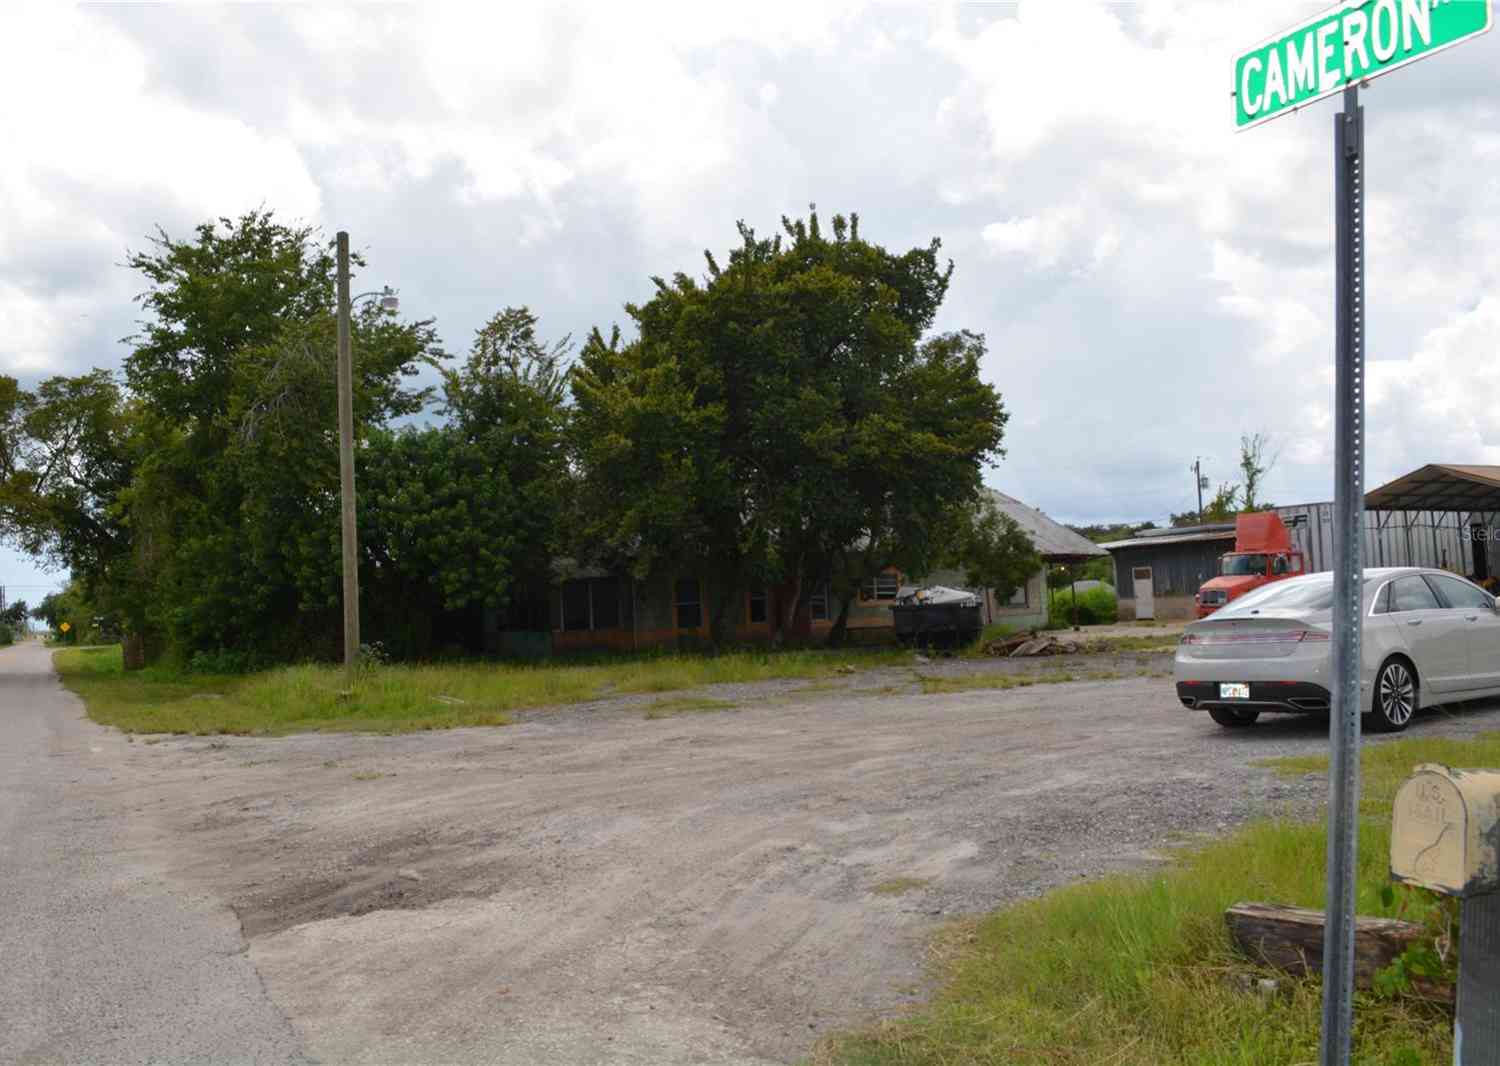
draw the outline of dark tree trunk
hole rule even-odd
[[[827,640],[827,647],[834,649],[844,647],[847,641],[847,624],[849,613],[853,600],[853,596],[840,597],[840,608],[838,616],[830,630]]]
[[[166,650],[165,642],[160,631],[146,626],[131,626],[122,636],[122,650],[123,668],[127,671],[139,670],[160,662]]]
[[[729,609],[739,598],[738,581],[730,581],[716,591],[710,623],[710,642],[715,653],[724,650],[731,642],[728,638],[732,636],[733,626]]]
[[[777,619],[773,634],[773,646],[780,648],[784,646],[795,622],[802,598],[803,580],[799,573],[792,580],[789,593],[784,593],[777,598]]]

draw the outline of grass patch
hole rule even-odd
[[[1117,1066],[1280,1066],[1317,1061],[1321,1006],[1319,981],[1280,978],[1282,991],[1269,1003],[1243,989],[1236,976],[1257,971],[1232,951],[1221,915],[1228,905],[1246,899],[1322,908],[1325,904],[1323,823],[1258,823],[1219,841],[1188,850],[1164,870],[1149,876],[1114,877],[1066,888],[953,929],[934,944],[935,964],[944,986],[932,1001],[908,1017],[822,1041],[812,1059],[820,1066],[935,1066],[962,1063],[1113,1064]],[[1420,762],[1439,762],[1462,767],[1500,766],[1500,733],[1472,740],[1415,739],[1370,746],[1364,752],[1357,894],[1358,913],[1422,921],[1430,904],[1421,894],[1398,890],[1389,906],[1381,897],[1388,879],[1390,808],[1395,791]],[[1450,1012],[1420,1000],[1358,994],[1353,1061],[1370,1066],[1444,1066],[1452,1060]],[[1326,759],[1296,757],[1268,761],[1284,774],[1297,775],[1326,769]]]
[[[1178,637],[1173,633],[1154,635],[1125,635],[1091,638],[1091,652],[1114,654],[1139,653],[1174,653],[1178,644]]]
[[[908,877],[896,877],[881,882],[872,887],[871,893],[878,896],[890,897],[903,895],[925,887],[930,883],[929,879]]]
[[[1412,737],[1386,743],[1365,746],[1362,751],[1360,792],[1361,814],[1368,817],[1389,816],[1396,792],[1419,763],[1438,763],[1457,768],[1500,768],[1500,733],[1486,733],[1470,739]],[[1294,778],[1311,773],[1326,774],[1328,762],[1327,756],[1289,756],[1265,760],[1258,764],[1268,766],[1284,776]]]
[[[1068,672],[1057,671],[1030,675],[1010,674],[973,675],[958,677],[942,677],[927,675],[919,675],[922,694],[932,694],[987,690],[1004,690],[1040,685],[1072,682],[1080,679],[1078,675]],[[1088,680],[1113,679],[1121,675],[1097,672],[1086,675]]]
[[[124,673],[119,647],[60,650],[53,658],[66,686],[84,699],[93,720],[134,733],[275,734],[327,730],[391,732],[508,724],[517,709],[582,702],[620,694],[666,692],[715,684],[830,677],[854,658],[866,666],[909,662],[909,653],[894,650],[741,652],[713,656],[660,655],[605,659],[585,663],[552,661],[538,664],[480,663],[382,666],[360,673],[351,694],[346,694],[343,672],[333,665],[297,665],[244,675],[187,673],[160,668]]]
[[[648,720],[662,719],[684,714],[722,711],[735,709],[737,705],[730,701],[704,697],[683,696],[657,700],[649,707],[644,716]]]

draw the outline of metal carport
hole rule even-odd
[[[1488,545],[1495,539],[1496,517],[1500,512],[1500,466],[1430,464],[1366,493],[1365,510],[1376,513],[1376,533],[1385,534],[1393,515],[1400,513],[1398,528],[1404,528],[1409,557],[1415,554],[1411,550],[1414,529],[1426,529],[1432,539],[1434,557],[1438,556],[1439,531],[1447,528],[1446,516],[1452,516],[1461,558],[1457,561],[1460,569],[1482,581],[1495,573]],[[1427,522],[1415,521],[1423,512],[1431,517]],[[1375,563],[1367,557],[1366,566]]]

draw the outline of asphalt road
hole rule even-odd
[[[50,653],[33,643],[0,650],[0,1063],[294,1063],[304,1061],[294,1030],[265,993],[232,910],[213,897],[166,880],[152,861],[153,847],[130,818],[130,782],[120,791],[116,771],[126,740],[84,719],[80,702],[62,689],[50,669]]]

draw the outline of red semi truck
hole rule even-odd
[[[1268,583],[1305,573],[1304,555],[1293,549],[1289,532],[1276,512],[1257,512],[1237,515],[1235,551],[1221,556],[1219,575],[1204,583],[1197,594],[1197,616],[1202,619],[1245,593]]]

